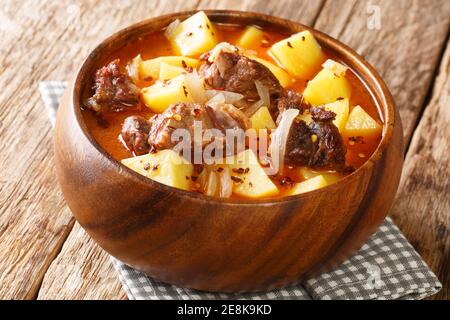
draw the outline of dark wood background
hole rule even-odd
[[[164,13],[184,10],[214,8],[245,10],[267,13],[298,21],[328,33],[354,48],[378,69],[386,81],[394,96],[402,117],[407,148],[405,165],[400,188],[391,215],[405,235],[430,266],[444,285],[443,291],[431,298],[438,299],[450,299],[450,168],[450,48],[449,44],[450,4],[449,0],[374,0],[370,1],[340,0],[299,1],[291,0],[266,1],[262,0],[180,1],[95,0],[85,1],[68,0],[56,1],[28,0],[24,1],[6,0],[0,8],[0,72],[1,76],[0,105],[0,299],[126,299],[125,294],[113,269],[109,257],[89,238],[75,221],[65,204],[55,178],[52,147],[53,131],[38,93],[38,82],[45,80],[68,80],[85,56],[107,35],[137,21]]]

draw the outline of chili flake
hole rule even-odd
[[[352,145],[356,143],[358,143],[365,144],[364,139],[364,137],[362,136],[353,136],[348,138],[350,144]]]
[[[231,176],[231,180],[236,183],[242,183],[243,181],[242,179],[235,176]]]
[[[234,168],[233,167],[232,172],[239,174],[247,174],[249,172],[250,168],[246,167],[248,168]]]

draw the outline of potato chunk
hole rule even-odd
[[[142,61],[139,68],[140,78],[145,80],[150,78],[154,79],[158,79],[160,72],[161,63],[165,63],[171,66],[183,68],[188,67],[197,68],[200,63],[200,61],[196,59],[180,56],[164,56],[156,58]]]
[[[325,56],[320,46],[310,31],[304,31],[299,33],[295,34],[288,38],[274,44],[269,51],[281,64],[287,72],[294,76],[305,80],[309,79],[320,69],[320,65],[325,61]]]
[[[335,172],[327,171],[317,171],[308,167],[300,167],[298,168],[299,174],[303,179],[307,180],[311,179],[320,175],[326,180],[328,184],[331,184],[336,182],[342,177],[339,173]]]
[[[192,102],[193,100],[191,95],[185,82],[185,76],[181,75],[170,80],[162,82],[158,82],[153,85],[149,87],[143,88],[141,91],[143,101],[146,106],[156,113],[162,113],[167,107],[173,103],[180,102]]]
[[[277,128],[270,113],[267,107],[261,107],[252,115],[250,119],[252,124],[252,128],[257,130],[260,129],[268,129],[272,130]]]
[[[170,65],[164,62],[162,62],[160,66],[159,79],[160,80],[162,81],[171,79],[183,74],[184,73],[186,73],[185,69],[178,67]]]
[[[333,112],[336,114],[336,118],[333,122],[337,128],[338,128],[340,133],[342,133],[346,124],[349,113],[349,100],[347,99],[342,99],[325,105],[322,107],[328,110]]]
[[[345,75],[345,74],[348,69],[346,66],[331,59],[329,59],[323,63],[322,67],[332,72],[336,75],[338,76],[342,76]]]
[[[252,150],[248,149],[236,155],[225,158],[225,162],[230,168],[233,181],[233,193],[244,197],[255,198],[278,195],[279,190],[267,175],[259,163],[256,156]]]
[[[366,112],[359,106],[355,106],[350,113],[347,120],[344,130],[344,135],[348,137],[352,137],[361,136],[367,139],[373,139],[378,138],[382,131],[382,126],[375,120]]]
[[[258,48],[261,44],[263,37],[263,31],[259,28],[255,26],[248,26],[243,33],[239,39],[237,43],[238,46],[243,48],[252,49]]]
[[[216,36],[216,32],[212,23],[203,11],[200,11],[179,24],[172,33],[168,35],[168,38],[176,52],[182,55],[191,56],[197,56],[215,47],[218,42]]]
[[[298,115],[296,119],[298,120],[302,120],[307,124],[309,125],[312,121],[313,122],[312,116],[309,110],[307,109],[308,110],[303,110],[303,113]]]
[[[327,180],[325,179],[323,175],[319,175],[317,176],[302,182],[294,184],[294,185],[289,191],[288,195],[295,195],[308,192],[311,191],[327,186],[328,184]]]
[[[351,85],[345,77],[345,70],[343,73],[339,63],[340,66],[336,66],[339,71],[334,71],[334,69],[329,67],[324,67],[308,84],[303,94],[306,100],[312,105],[317,106],[327,104],[343,98],[350,99],[351,95]]]
[[[247,57],[258,62],[267,67],[278,80],[280,83],[282,87],[286,87],[292,83],[292,79],[290,75],[285,71],[281,68],[274,64],[264,59],[259,58],[255,56],[250,56],[250,55]]]
[[[191,177],[193,173],[193,165],[173,151],[168,149],[167,150],[163,150],[156,153],[151,153],[137,157],[125,159],[120,162],[138,173],[151,179],[166,185],[185,190],[190,190],[191,186]]]

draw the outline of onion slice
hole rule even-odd
[[[243,109],[243,113],[244,112],[246,116],[251,117],[259,108],[263,106],[263,104],[262,100],[259,100],[257,101],[249,106],[249,107]]]
[[[233,183],[231,177],[230,171],[228,167],[219,167],[215,165],[205,166],[202,172],[199,177],[198,181],[200,184],[200,189],[205,195],[218,197],[223,198],[228,198],[232,195],[232,191]]]
[[[240,52],[239,48],[227,42],[222,42],[218,44],[210,51],[210,54],[207,60],[211,63],[212,63],[216,60],[217,56],[222,52],[234,53],[239,54]]]
[[[205,90],[204,84],[204,80],[198,75],[197,70],[193,70],[192,72],[186,74],[185,79],[186,84],[188,88],[188,89],[192,96],[194,101],[198,103],[203,103],[207,101],[208,99]]]
[[[140,54],[135,57],[127,64],[126,68],[127,72],[130,77],[135,83],[140,79],[139,72],[139,68],[142,61],[141,55]]]
[[[218,93],[210,99],[208,100],[207,105],[220,104],[224,104],[226,103],[226,99],[223,93]]]
[[[218,188],[218,179],[216,173],[212,171],[210,171],[208,175],[207,184],[205,192],[206,195],[211,196],[215,196]]]
[[[256,88],[259,96],[260,96],[260,99],[243,110],[245,114],[249,117],[251,116],[263,106],[270,107],[270,96],[269,89],[265,86],[263,85],[261,81],[257,80],[256,79],[255,84]]]
[[[263,106],[269,107],[270,105],[270,96],[269,89],[265,86],[263,85],[261,81],[257,80],[256,79],[255,84],[256,88],[261,101]]]
[[[174,33],[175,31],[178,27],[180,23],[180,20],[178,19],[176,19],[168,25],[164,33],[165,37],[169,39],[173,38]]]
[[[233,183],[231,179],[231,176],[230,171],[228,167],[226,167],[219,173],[220,179],[220,191],[219,196],[222,198],[229,198],[232,194],[232,189]]]
[[[233,104],[240,100],[244,97],[242,94],[237,93],[228,91],[214,90],[210,89],[212,90],[206,90],[206,95],[209,100],[208,103],[212,101],[217,103],[217,99],[216,96],[220,96],[220,100],[223,99],[223,101],[220,101],[226,104]]]
[[[271,170],[275,171],[271,174],[276,174],[283,168],[285,155],[286,151],[286,146],[289,135],[290,130],[293,123],[295,119],[299,114],[299,109],[286,109],[281,115],[281,119],[278,125],[276,130],[271,134],[271,143],[269,147],[269,152],[271,156],[272,167]]]

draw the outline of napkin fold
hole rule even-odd
[[[344,299],[422,299],[438,292],[442,287],[441,283],[391,220],[387,218],[379,229],[355,255],[331,271],[306,281],[304,283],[275,290],[264,292],[237,294],[205,292],[181,287],[157,281],[123,263],[112,257],[111,259],[129,299],[171,300],[230,299],[246,299],[250,300],[271,299],[295,300]],[[39,89],[51,122],[53,124],[60,99],[66,87],[66,82],[47,81],[39,83]]]

